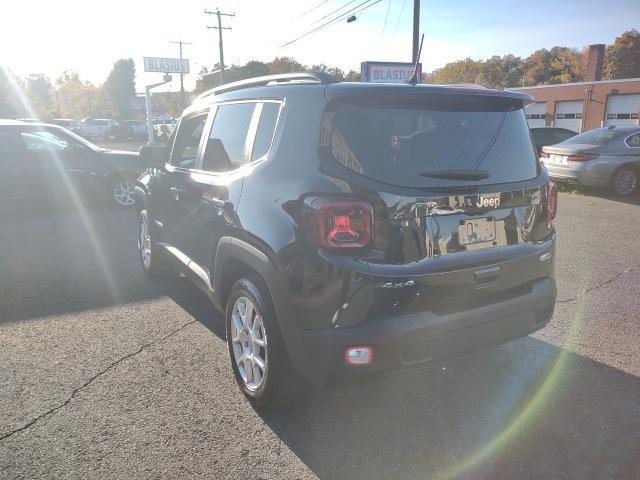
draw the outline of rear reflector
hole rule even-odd
[[[345,363],[349,365],[357,366],[370,365],[373,361],[373,347],[367,346],[353,346],[355,347],[350,347],[345,350]]]

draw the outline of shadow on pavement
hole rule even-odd
[[[354,384],[312,389],[297,403],[284,409],[260,414],[266,423],[320,479],[537,479],[637,479],[640,466],[640,378],[530,337],[525,338],[448,362],[411,372],[374,378]],[[225,339],[223,315],[215,311],[208,298],[185,278],[172,280],[165,288],[173,300],[220,338]]]
[[[640,378],[530,337],[525,338],[421,370],[367,380],[355,384],[313,389],[297,403],[283,410],[261,413],[262,418],[292,451],[321,479],[402,479],[406,478],[505,479],[637,479],[640,466]],[[185,278],[171,278],[161,284],[164,291],[181,307],[221,339],[225,338],[224,319],[205,296]]]
[[[87,209],[84,216],[72,211],[42,211],[2,218],[3,225],[0,234],[0,323],[26,320],[40,317],[64,314],[150,299],[163,295],[162,289],[147,280],[142,270],[137,252],[137,226],[134,211],[94,207]]]
[[[262,417],[296,455],[321,479],[358,479],[445,478],[484,479],[637,478],[640,469],[640,378],[527,337],[511,343],[420,371],[387,377],[378,381],[312,393],[292,409],[267,414]]]
[[[560,184],[560,191],[565,193],[581,195],[589,197],[595,197],[632,205],[640,205],[640,191],[637,191],[633,194],[629,196],[623,196],[617,195],[606,189],[572,185],[568,184]]]
[[[166,279],[159,283],[165,294],[171,298],[174,302],[222,340],[226,339],[224,315],[215,308],[210,299],[186,278],[178,276]]]

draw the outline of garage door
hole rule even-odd
[[[546,102],[537,102],[532,104],[525,108],[525,115],[528,123],[530,127],[545,127]]]
[[[638,118],[640,110],[640,94],[620,94],[618,95],[609,95],[607,101],[607,106],[604,124],[604,126],[617,125],[639,125]]]
[[[583,100],[578,100],[576,101],[564,101],[556,102],[556,108],[554,126],[558,127],[567,128],[579,132],[581,131]]]

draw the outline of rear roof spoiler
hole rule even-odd
[[[445,85],[423,84],[412,85],[408,84],[394,84],[372,83],[352,82],[354,83],[343,82],[338,85],[328,85],[326,89],[327,99],[332,100],[347,96],[368,95],[384,94],[392,92],[398,94],[416,95],[427,94],[458,94],[502,98],[522,101],[524,106],[534,101],[533,96],[516,91],[491,89],[478,85],[471,85],[467,84],[459,85]]]

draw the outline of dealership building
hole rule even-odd
[[[527,107],[525,111],[530,127],[554,126],[566,128],[579,132],[610,125],[639,125],[640,101],[640,78],[613,80],[601,80],[605,45],[598,44],[589,46],[588,61],[584,82],[516,88],[512,89],[532,96],[536,102]]]

